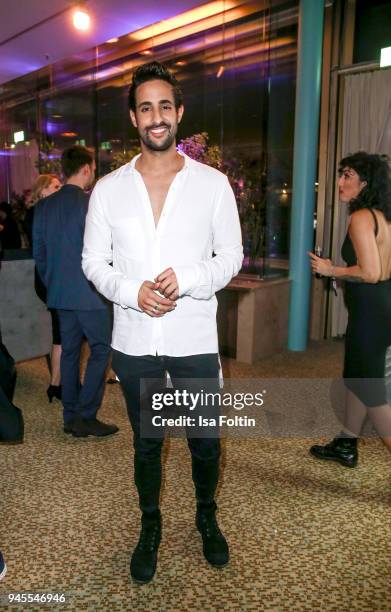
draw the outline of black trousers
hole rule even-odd
[[[126,401],[128,413],[134,436],[134,464],[135,482],[139,496],[140,509],[145,515],[158,512],[161,484],[161,456],[163,437],[143,437],[140,428],[140,419],[143,406],[142,395],[146,392],[148,397],[164,386],[165,373],[168,372],[175,389],[185,389],[195,392],[207,388],[207,392],[219,392],[219,364],[217,354],[205,354],[181,357],[155,356],[130,356],[115,350],[113,352],[112,367],[119,379]],[[219,476],[220,440],[218,436],[192,438],[190,427],[185,430],[192,459],[192,473],[198,508],[216,507],[214,499]]]

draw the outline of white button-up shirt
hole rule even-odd
[[[110,173],[98,181],[91,195],[85,229],[82,265],[85,275],[105,297],[114,302],[114,323],[112,345],[114,349],[129,355],[155,355],[180,356],[218,352],[216,316],[217,304],[215,293],[224,287],[239,270],[243,259],[240,223],[234,195],[226,176],[219,171],[183,155],[184,166],[171,183],[159,221],[156,228],[148,193],[142,177],[135,167],[137,156],[129,163]],[[145,280],[153,281],[164,270],[170,267],[176,272],[179,289],[179,297],[175,309],[158,318],[151,317],[138,307],[138,291]]]

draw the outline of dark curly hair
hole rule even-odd
[[[339,165],[339,173],[343,172],[344,168],[352,168],[359,176],[360,180],[367,183],[356,198],[352,199],[349,204],[349,210],[350,214],[360,209],[367,208],[373,208],[382,211],[387,221],[391,221],[391,176],[390,161],[387,155],[369,154],[363,151],[360,151],[342,159]]]
[[[132,78],[132,82],[129,89],[128,100],[128,106],[134,113],[136,109],[136,96],[135,96],[137,87],[146,82],[152,80],[163,80],[172,86],[173,90],[175,106],[177,110],[183,103],[183,93],[177,80],[170,70],[164,65],[157,61],[153,61],[138,67],[134,73]]]

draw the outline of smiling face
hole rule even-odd
[[[367,184],[367,182],[361,180],[357,172],[351,168],[345,166],[340,173],[340,177],[338,182],[339,190],[339,198],[341,202],[345,202],[347,203],[356,198],[362,190]]]
[[[164,80],[152,80],[141,84],[137,87],[136,94],[136,112],[130,111],[131,120],[133,124],[137,129],[142,143],[146,148],[152,151],[165,151],[174,146],[179,122],[180,122],[183,114],[183,106],[175,109],[174,95],[172,86]]]

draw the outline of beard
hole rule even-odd
[[[165,151],[169,149],[175,141],[177,130],[177,125],[172,126],[166,123],[161,123],[158,125],[154,125],[144,129],[142,132],[139,132],[139,136],[141,140],[146,147],[152,151]],[[151,130],[159,127],[163,127],[167,128],[167,133],[164,139],[160,141],[155,141],[150,134]]]

